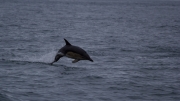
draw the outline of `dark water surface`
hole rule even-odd
[[[170,0],[143,1],[133,0],[95,0],[91,1],[85,0],[0,0],[0,101],[136,101],[179,101],[180,97],[180,12],[180,1]],[[65,45],[63,38],[66,38],[71,44],[82,47],[92,58],[95,62],[83,61],[73,64],[71,59],[63,58],[53,65],[48,65],[52,61],[58,49]]]

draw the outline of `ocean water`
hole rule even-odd
[[[90,0],[7,0],[0,0],[0,101],[179,101],[180,99],[180,12],[180,1],[176,0]],[[80,61],[77,63],[72,63],[72,59],[64,57],[52,65],[48,64],[53,61],[55,54],[61,47],[65,45],[63,38],[65,38],[72,44],[84,48],[95,62],[85,61]]]

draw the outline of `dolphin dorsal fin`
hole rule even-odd
[[[65,38],[64,39],[66,43],[66,45],[71,45]]]

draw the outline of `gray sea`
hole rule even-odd
[[[0,0],[0,101],[180,101],[180,0]],[[73,64],[71,59],[64,57],[52,65],[48,64],[53,61],[54,57],[59,49],[65,45],[64,38],[74,45],[83,48],[90,55],[94,62],[87,61],[83,60]]]

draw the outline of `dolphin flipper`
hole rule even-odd
[[[74,63],[75,63],[79,61],[79,59],[76,59],[71,62]]]

